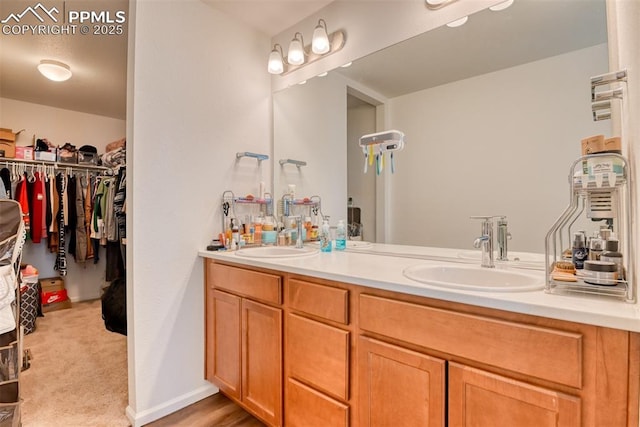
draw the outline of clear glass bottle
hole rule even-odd
[[[343,220],[339,220],[336,231],[336,236],[335,249],[338,251],[342,251],[346,249],[346,228]]]
[[[330,230],[329,219],[325,218],[322,225],[321,229],[320,238],[320,247],[322,252],[331,252],[332,248],[332,243],[331,239]]]

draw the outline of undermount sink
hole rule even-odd
[[[302,248],[296,248],[292,246],[263,246],[265,247],[247,248],[241,249],[235,252],[235,255],[243,257],[258,258],[285,258],[307,256],[313,255],[319,252],[318,248],[306,246]]]
[[[346,248],[349,249],[359,249],[366,248],[372,246],[371,242],[364,241],[350,240],[346,240]],[[311,245],[318,246],[319,248],[320,242],[316,241],[315,241],[314,242],[310,242]]]
[[[430,285],[456,289],[492,292],[517,292],[537,290],[544,288],[544,278],[542,274],[538,275],[496,268],[485,268],[473,266],[441,265],[427,265],[421,264],[404,269],[403,274],[407,278]]]

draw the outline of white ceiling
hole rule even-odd
[[[401,53],[390,51],[395,57],[371,56],[357,61],[352,69],[340,70],[388,96],[396,96],[428,81],[441,83],[504,67],[508,58],[517,56],[520,63],[568,50],[562,45],[568,40],[571,45],[590,45],[607,40],[604,25],[604,0],[517,0],[513,7],[498,13],[482,12],[471,17],[466,25],[457,29],[443,28],[430,32],[428,37],[416,38],[402,45]],[[127,35],[126,27],[122,36],[59,36],[14,36],[0,35],[0,97],[8,98],[122,119],[126,117],[126,85]],[[333,0],[201,0],[209,5],[258,30],[270,37],[283,31],[329,4]],[[68,63],[75,75],[67,82],[57,83],[46,80],[35,69],[41,59],[55,59]],[[59,8],[90,3],[90,10],[128,11],[128,0],[47,0],[46,5],[58,4]],[[24,10],[25,6],[38,3],[24,0],[0,0],[0,20]],[[518,37],[530,41],[524,48],[511,42]],[[517,3],[541,4],[545,9],[537,12],[528,6]],[[506,49],[502,55],[491,54],[497,44]],[[458,60],[455,64],[444,67],[445,59],[452,56]],[[518,13],[527,17],[521,22],[515,18]],[[388,75],[401,76],[401,79],[389,79]],[[480,29],[482,36],[470,35]],[[519,37],[512,36],[514,30]]]
[[[125,23],[123,35],[82,35],[78,33],[74,35],[0,35],[0,97],[7,98],[121,119],[125,118],[126,98],[127,28]],[[58,18],[58,24],[62,24],[63,10],[80,10],[109,11],[113,13],[122,10],[128,12],[128,0],[77,0],[55,1],[43,1],[43,5],[50,9],[55,6],[61,13],[53,15]],[[41,59],[52,59],[64,62],[70,66],[74,76],[66,82],[52,82],[41,76],[36,68]],[[37,1],[24,1],[0,0],[0,21],[6,19],[12,13],[21,13],[29,6],[38,5]],[[20,20],[20,24],[41,24],[33,14],[29,13]],[[53,21],[46,17],[44,24],[54,25]]]

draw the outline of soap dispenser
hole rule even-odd
[[[344,251],[346,248],[346,228],[343,220],[339,220],[336,231],[336,235],[335,248],[338,251]]]

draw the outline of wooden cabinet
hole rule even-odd
[[[221,391],[268,424],[274,426],[282,426],[282,365],[282,332],[283,326],[280,289],[282,279],[278,276],[209,262],[207,264],[206,363],[207,379],[215,384]],[[276,305],[269,305],[258,301],[265,301]]]
[[[446,362],[440,359],[362,336],[359,341],[359,357],[360,389],[359,404],[361,425],[375,427],[402,426],[427,426],[432,427],[445,426],[445,376]]]
[[[501,425],[524,427],[637,427],[639,422],[640,358],[640,334],[625,331],[420,297],[285,273],[227,265],[208,260],[206,269],[206,377],[226,394],[270,426],[305,427],[411,426],[490,427]]]
[[[351,359],[352,335],[348,322],[349,291],[322,283],[317,283],[293,278],[286,281],[286,299],[285,304],[287,308],[285,342],[286,365],[285,414],[285,425],[306,427],[313,426],[330,426],[335,427],[351,425]]]
[[[452,362],[449,367],[449,427],[494,427],[499,419],[499,425],[525,427],[581,427],[581,402],[579,398],[562,393],[490,373]]]

